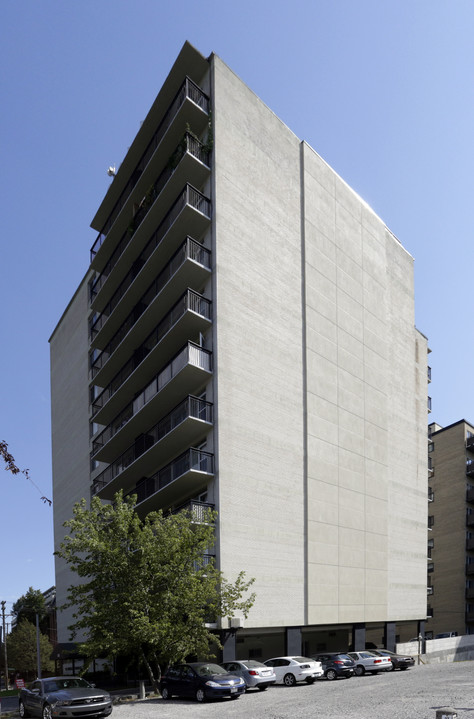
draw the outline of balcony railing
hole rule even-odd
[[[470,527],[474,526],[474,513],[471,513],[467,512],[466,515],[466,525]]]
[[[474,573],[474,562],[472,562],[466,564],[466,574],[471,575],[473,575]]]
[[[92,451],[92,457],[126,424],[133,418],[142,407],[150,401],[187,365],[198,367],[204,370],[211,371],[212,353],[206,350],[192,342],[188,343],[153,379],[99,435],[93,440]]]
[[[466,449],[471,452],[474,452],[474,436],[471,436],[466,439]]]
[[[468,488],[466,492],[466,501],[470,503],[474,503],[474,487],[470,487],[472,488]]]
[[[91,263],[103,242],[116,218],[125,204],[130,194],[142,173],[155,151],[185,100],[189,99],[197,105],[206,113],[208,113],[209,104],[209,100],[207,96],[190,78],[186,78],[184,82],[165,114],[161,122],[133,172],[128,183],[120,195],[102,230],[96,239],[91,249]]]
[[[428,502],[430,502],[434,501],[434,492],[432,488],[428,488]]]
[[[135,350],[134,355],[120,370],[105,389],[95,398],[92,406],[93,414],[97,413],[120,387],[146,357],[159,343],[170,330],[176,325],[186,312],[191,311],[206,319],[211,320],[211,302],[198,293],[188,289],[168,313],[148,336],[140,347]],[[106,362],[98,363],[100,356],[96,358],[91,354],[92,365],[91,369],[94,378]]]
[[[171,511],[173,515],[184,511],[190,514],[193,522],[198,523],[204,523],[207,518],[208,510],[214,510],[214,504],[203,502],[192,500]]]
[[[469,551],[474,551],[474,538],[470,538],[472,539],[466,539],[466,550]]]
[[[213,474],[214,470],[214,458],[212,454],[193,448],[191,448],[161,469],[152,476],[144,479],[139,482],[134,490],[130,492],[125,496],[137,495],[137,505],[150,498],[162,489],[186,473],[192,470]],[[93,495],[106,485],[100,486],[94,491],[95,481],[93,488]]]
[[[469,459],[469,460],[466,461],[466,472],[467,476],[474,476],[474,460]]]
[[[432,586],[428,586],[427,589],[427,595],[433,595],[434,593],[434,587]]]
[[[153,427],[141,436],[96,478],[94,486],[98,483],[102,488],[106,486],[127,468],[137,459],[189,418],[201,420],[208,423],[212,423],[212,404],[196,397],[189,396]]]
[[[154,241],[156,246],[159,244],[185,206],[188,205],[210,218],[210,200],[189,184],[187,184],[161,223],[149,242]],[[134,219],[134,225],[125,232],[116,247],[109,260],[102,271],[90,285],[90,302],[92,302],[100,291],[112,270],[129,244],[134,234],[148,212],[151,206],[147,206],[137,212]]]
[[[210,268],[210,252],[198,243],[188,238],[173,256],[166,266],[145,292],[106,346],[95,359],[93,367],[102,367],[148,307],[159,294],[177,271],[185,264],[188,259],[195,260],[201,259],[203,266]]]
[[[155,233],[137,260],[134,262],[133,267],[126,276],[102,312],[94,316],[94,320],[90,327],[90,339],[92,342],[135,279],[138,273],[143,267],[153,253],[157,246]],[[173,257],[169,264],[161,274],[160,277],[166,278],[166,270],[169,270],[169,279],[184,261],[189,259],[209,269],[210,269],[210,251],[206,249],[203,245],[187,235],[185,240]]]

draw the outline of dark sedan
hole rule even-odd
[[[327,652],[315,655],[311,658],[321,662],[325,677],[329,680],[333,680],[339,678],[349,678],[353,676],[355,671],[355,662],[346,653]]]
[[[206,662],[194,662],[186,664],[176,665],[169,668],[167,672],[163,675],[160,684],[160,689],[163,699],[168,700],[174,696],[193,697],[199,702],[212,698],[223,698],[228,697],[235,699],[245,692],[246,686],[245,681],[240,677],[227,672],[223,667],[217,664]]]
[[[391,669],[393,670],[397,669],[404,670],[408,669],[410,667],[414,666],[415,662],[414,658],[409,655],[403,655],[395,653],[385,649],[373,649],[371,653],[381,656],[386,656],[390,658],[392,665]]]
[[[44,719],[52,719],[56,717],[108,717],[112,711],[112,703],[110,695],[106,692],[96,688],[80,677],[58,676],[45,679],[38,679],[26,688],[21,689],[19,696],[19,713],[21,717],[38,716]]]

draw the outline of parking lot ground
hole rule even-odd
[[[456,709],[458,719],[474,719],[474,661],[444,664],[420,665],[403,672],[398,671],[375,675],[333,681],[319,680],[313,685],[299,684],[292,688],[277,685],[264,692],[253,690],[236,700],[226,700],[207,702],[199,704],[195,701],[177,698],[167,701],[160,698],[118,705],[114,707],[113,719],[204,719],[309,719],[315,717],[338,719],[435,719],[437,709],[450,706]]]

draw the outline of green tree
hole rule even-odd
[[[215,512],[208,511],[196,521],[191,511],[165,516],[162,511],[149,513],[142,521],[134,509],[135,496],[124,501],[121,492],[115,496],[114,504],[104,504],[95,496],[88,510],[85,499],[75,505],[73,518],[64,524],[70,530],[56,554],[64,559],[82,582],[69,587],[66,607],[74,607],[74,623],[69,627],[74,639],[79,632],[85,639],[80,648],[90,659],[100,655],[129,654],[138,657],[145,666],[152,683],[157,690],[162,667],[183,659],[190,654],[210,656],[210,643],[221,647],[218,637],[205,625],[241,612],[246,618],[255,598],[253,593],[244,598],[254,580],[246,580],[242,571],[233,583],[228,582],[205,555],[213,545]]]
[[[40,628],[45,634],[48,626],[47,609],[44,597],[41,591],[29,587],[28,591],[23,595],[13,604],[12,613],[15,617],[18,626],[22,620],[26,620],[36,626],[36,616],[38,613]]]
[[[36,627],[25,619],[7,637],[7,649],[9,665],[13,667],[27,679],[35,678],[37,671],[37,644]],[[54,672],[55,667],[54,661],[50,659],[53,647],[48,638],[44,634],[40,634],[40,645],[41,667],[42,672]]]

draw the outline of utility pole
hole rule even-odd
[[[3,635],[4,655],[5,679],[5,688],[8,689],[8,674],[7,651],[6,637],[5,616],[5,607],[6,603],[3,599],[1,602],[2,618]]]

